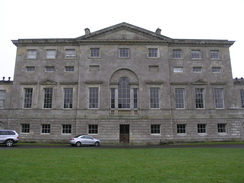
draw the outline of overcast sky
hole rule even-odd
[[[244,61],[242,54],[244,50],[244,0],[152,0],[148,1],[144,0],[124,0],[122,1],[110,0],[23,0],[0,0],[0,81],[3,76],[13,78],[16,52],[16,47],[12,44],[11,40],[27,38],[75,38],[84,35],[84,29],[89,28],[92,32],[123,22],[129,23],[154,32],[158,28],[162,29],[161,34],[170,38],[193,39],[226,39],[236,41],[230,49],[232,65],[233,77],[244,77]]]

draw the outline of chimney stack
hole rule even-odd
[[[156,34],[160,34],[159,35],[161,34],[161,30],[162,29],[158,28],[157,27]]]
[[[90,30],[91,29],[87,28],[85,30],[85,35],[86,35],[90,34]]]

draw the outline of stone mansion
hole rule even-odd
[[[84,35],[76,38],[26,39],[11,40],[17,48],[14,77],[13,81],[3,78],[0,82],[0,128],[16,130],[20,135],[20,140],[43,141],[66,141],[75,135],[82,134],[89,134],[99,139],[104,143],[155,144],[166,141],[170,142],[185,141],[221,141],[244,140],[244,78],[233,79],[232,74],[229,48],[235,41],[223,40],[193,39],[175,39],[162,35],[160,28],[154,32],[126,23],[122,23],[93,32],[87,28]]]

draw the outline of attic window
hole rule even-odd
[[[70,59],[74,59],[75,57],[75,49],[67,49],[65,50],[66,52],[65,58]]]
[[[101,57],[100,56],[100,49],[98,48],[91,48],[90,51],[90,57],[95,58]]]

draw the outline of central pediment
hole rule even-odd
[[[155,32],[149,31],[133,25],[126,23],[122,23],[97,31],[91,33],[89,29],[85,29],[86,34],[83,36],[77,38],[77,40],[81,40],[79,41],[85,40],[89,41],[90,40],[136,40],[143,40],[147,41],[152,40],[163,40],[165,41],[170,40],[172,39],[162,35],[161,36],[160,29],[156,29],[158,30]]]

